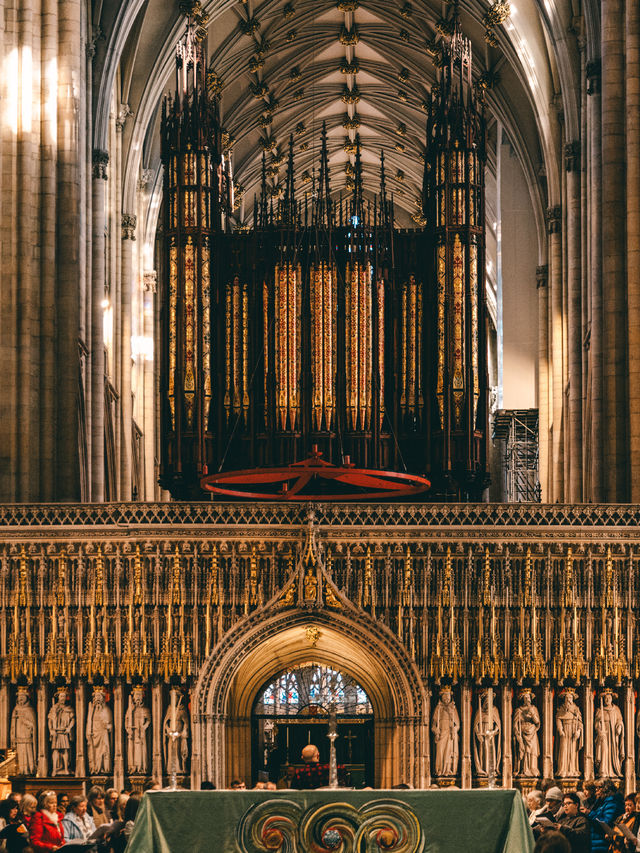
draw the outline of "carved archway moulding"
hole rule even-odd
[[[316,608],[300,608],[266,615],[263,610],[236,626],[216,649],[202,668],[194,692],[192,706],[194,731],[192,771],[192,784],[199,786],[202,779],[210,779],[219,787],[226,787],[235,776],[249,780],[251,771],[250,724],[252,706],[259,690],[269,679],[285,669],[311,661],[331,666],[350,675],[362,685],[371,700],[375,718],[375,785],[383,788],[404,780],[421,787],[429,782],[428,694],[417,669],[395,637],[383,626],[359,612],[343,613]],[[310,625],[318,630],[313,643],[305,633]]]

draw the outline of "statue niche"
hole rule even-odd
[[[52,755],[52,776],[69,775],[70,771],[71,746],[74,739],[75,719],[75,713],[68,703],[69,696],[66,688],[59,688],[54,701],[48,713],[48,725]]]
[[[436,778],[457,776],[459,757],[459,743],[460,721],[458,712],[450,687],[443,687],[440,691],[440,697],[432,717],[431,729],[434,738],[435,752],[434,774]]]
[[[623,774],[623,764],[625,755],[624,738],[624,723],[620,709],[612,700],[618,696],[611,689],[607,688],[600,694],[600,703],[595,713],[595,765],[598,776],[602,778],[621,778]]]
[[[474,742],[473,746],[475,767],[477,775],[481,777],[490,777],[492,773],[498,774],[501,761],[501,722],[498,709],[493,702],[489,691],[483,691],[479,699],[478,708],[475,714],[473,728]]]
[[[163,723],[164,741],[164,754],[165,766],[167,774],[185,774],[187,770],[189,751],[190,725],[188,712],[184,705],[182,692],[172,687],[170,694],[170,704],[166,711]]]
[[[582,714],[575,702],[577,695],[571,688],[566,688],[560,693],[562,701],[556,713],[555,721],[556,727],[557,741],[556,775],[560,778],[570,778],[579,777],[580,773],[579,762],[579,754],[584,742],[584,728]]]
[[[127,766],[129,774],[138,775],[146,775],[149,771],[148,731],[151,724],[151,714],[149,708],[144,705],[144,688],[137,686],[132,689],[129,697],[129,701],[125,717],[125,728],[127,735]]]
[[[37,727],[36,714],[29,701],[28,689],[24,687],[18,687],[16,702],[11,718],[10,731],[10,742],[12,747],[16,752],[16,757],[19,773],[23,775],[36,775],[36,749]]]
[[[95,688],[88,710],[86,729],[87,752],[89,772],[93,775],[107,774],[111,773],[112,765],[112,744],[113,718],[111,710],[106,701],[105,691],[101,688]]]
[[[540,777],[540,772],[538,763],[540,750],[538,733],[541,725],[539,713],[533,702],[534,695],[532,690],[526,688],[520,692],[521,705],[514,712],[512,728],[514,743],[514,772],[516,776],[529,777]]]

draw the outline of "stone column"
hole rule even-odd
[[[503,737],[502,750],[503,759],[502,766],[502,788],[511,788],[513,779],[512,736],[512,716],[513,712],[512,701],[512,689],[511,685],[503,685],[502,690],[502,739]]]
[[[200,727],[200,715],[196,713],[192,709],[190,722],[191,724],[191,754],[190,777],[190,782],[192,790],[199,790],[203,780],[200,760],[201,742],[202,733]]]
[[[9,732],[10,716],[11,710],[9,700],[9,688],[7,682],[3,682],[0,686],[0,749],[5,749],[10,746],[9,739]]]
[[[216,714],[211,717],[205,716],[202,731],[203,754],[206,765],[209,769],[208,776],[218,788],[223,788],[227,784],[226,767],[226,734],[227,716]],[[375,775],[376,781],[381,778],[381,761],[376,751],[376,771]],[[376,745],[380,742],[376,736]]]
[[[162,734],[163,713],[162,700],[162,684],[154,684],[152,687],[152,760],[152,778],[156,781],[162,781],[163,775]]]
[[[549,378],[548,303],[548,265],[539,265],[536,270],[536,276],[539,312],[538,317],[538,368],[539,454],[538,473],[541,490],[541,499],[544,503],[550,500],[549,479]]]
[[[155,456],[155,377],[155,364],[159,356],[159,343],[154,337],[154,311],[155,295],[157,287],[157,271],[144,272],[143,333],[146,339],[154,342],[152,358],[145,357],[144,366],[144,464],[145,500],[150,501],[155,500],[156,483]]]
[[[552,384],[552,406],[550,422],[552,430],[552,490],[551,499],[555,502],[564,500],[564,460],[563,417],[564,411],[563,365],[564,361],[563,342],[563,293],[561,228],[562,216],[561,208],[557,206],[547,210],[548,249],[550,280],[550,333]]]
[[[421,784],[424,788],[430,786],[432,782],[431,769],[431,746],[430,725],[432,709],[432,700],[431,691],[427,692],[426,707],[426,716],[421,727],[422,735],[422,744],[423,752],[421,766],[422,770],[421,777]]]
[[[120,477],[120,501],[130,501],[132,492],[132,407],[131,364],[132,298],[133,276],[133,254],[132,247],[135,240],[136,215],[122,214],[121,293],[120,317],[121,323],[121,404]]]
[[[603,319],[604,359],[604,417],[607,429],[604,435],[604,454],[605,500],[610,502],[627,501],[629,497],[629,472],[627,359],[626,355],[627,333],[627,311],[625,285],[625,250],[626,234],[623,225],[626,216],[625,197],[625,123],[624,36],[623,27],[624,15],[623,0],[601,0],[602,61],[602,210],[603,283],[607,284]]]
[[[461,786],[464,790],[472,788],[472,769],[471,746],[472,712],[472,703],[471,686],[467,683],[463,683],[461,691],[461,747]]]
[[[75,712],[76,714],[76,742],[75,775],[78,777],[83,777],[87,775],[85,726],[87,714],[86,689],[86,685],[83,681],[79,681],[76,686],[75,694],[76,704]]]
[[[625,728],[625,757],[624,766],[625,788],[625,795],[636,790],[635,777],[635,729],[634,706],[634,690],[632,685],[628,684],[623,689],[623,712]]]
[[[569,451],[569,481],[565,488],[565,497],[572,503],[580,503],[583,497],[582,480],[582,455],[583,451],[582,432],[582,343],[583,339],[582,322],[581,237],[581,191],[580,168],[580,142],[576,140],[565,145],[566,190],[567,208],[567,268],[568,350],[567,354],[569,386],[568,425]]]
[[[48,753],[49,741],[48,720],[47,689],[45,681],[40,681],[37,687],[37,715],[38,725],[37,748],[37,775],[45,778],[48,774]]]
[[[58,5],[58,112],[57,213],[56,372],[57,429],[56,434],[56,498],[61,501],[71,501],[80,499],[80,482],[77,420],[79,360],[78,342],[79,324],[79,294],[84,284],[80,280],[80,160],[84,153],[79,143],[79,124],[86,119],[84,97],[78,86],[84,54],[82,42],[81,0],[66,0]]]
[[[55,495],[55,431],[50,428],[56,417],[55,311],[56,291],[56,225],[57,207],[56,180],[57,124],[55,111],[43,109],[41,117],[40,184],[41,196],[40,219],[41,248],[40,257],[40,345],[41,349],[40,376],[40,398],[38,406],[40,413],[41,500],[52,501]],[[44,0],[41,21],[41,50],[43,67],[48,68],[56,67],[58,47],[58,0]],[[54,74],[43,74],[41,80],[43,104],[53,103],[57,97],[57,81]]]
[[[553,693],[549,685],[544,685],[542,691],[542,774],[544,778],[554,778],[553,746],[554,714]]]
[[[0,217],[2,245],[2,289],[0,305],[0,356],[2,367],[0,374],[0,421],[2,428],[0,479],[3,500],[13,502],[21,500],[17,489],[18,465],[17,436],[19,429],[17,406],[17,396],[20,385],[18,370],[18,314],[17,293],[18,289],[16,217],[14,207],[16,202],[15,177],[17,170],[17,146],[18,100],[15,96],[15,78],[18,72],[18,32],[16,7],[3,4],[3,14],[0,18],[0,35],[6,63],[5,72],[0,79],[3,120],[0,124],[0,150],[2,177]]]
[[[123,739],[124,717],[123,687],[121,683],[117,683],[113,691],[113,711],[114,723],[113,746],[113,785],[118,790],[122,790],[124,786],[124,758]]]
[[[629,396],[629,453],[628,458],[630,490],[629,500],[640,503],[640,276],[640,4],[635,0],[626,0],[626,36],[624,44],[626,63],[625,88],[626,102],[625,117],[626,139],[626,224],[627,288],[628,380]]]
[[[595,771],[594,768],[594,707],[593,688],[591,682],[588,681],[585,685],[584,693],[583,714],[584,736],[584,779],[593,779]]]
[[[590,490],[587,496],[592,502],[600,502],[604,500],[603,481],[603,366],[602,237],[601,212],[602,196],[600,60],[587,63],[587,117],[589,132],[588,185],[589,233],[589,283],[591,320],[589,342],[590,382],[590,402],[587,413],[590,438],[588,449],[590,460]]]
[[[105,377],[104,339],[105,259],[105,204],[108,155],[105,151],[94,150],[93,156],[92,207],[92,280],[91,303],[91,482],[91,501],[98,502],[104,500],[104,391]]]
[[[17,6],[19,38],[18,67],[19,78],[13,82],[17,92],[20,87],[17,133],[17,169],[15,188],[14,214],[17,232],[18,310],[18,346],[17,353],[19,374],[17,400],[18,429],[17,434],[18,493],[21,500],[30,501],[38,495],[40,467],[38,426],[39,374],[38,308],[40,297],[36,267],[39,242],[33,235],[37,233],[38,177],[35,173],[37,162],[37,149],[34,143],[34,123],[39,127],[39,114],[32,115],[33,107],[32,89],[37,92],[37,80],[33,77],[39,63],[39,53],[34,31],[39,22],[34,20],[33,0],[22,0]]]

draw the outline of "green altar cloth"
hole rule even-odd
[[[408,790],[379,791],[325,790],[311,791],[152,791],[144,795],[126,853],[320,853],[480,853],[531,853],[534,842],[520,793],[514,790],[426,791]]]

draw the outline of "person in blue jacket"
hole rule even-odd
[[[602,822],[611,827],[617,817],[624,812],[624,801],[614,782],[609,779],[602,779],[597,781],[595,786],[596,802],[592,810],[584,809],[586,816],[590,823],[591,833],[591,845],[592,853],[602,853],[609,850],[610,840],[605,834],[598,821]]]

